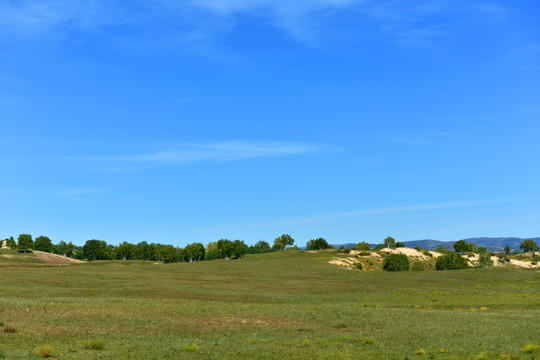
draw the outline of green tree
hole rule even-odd
[[[25,253],[30,249],[32,249],[33,245],[33,243],[32,236],[29,234],[20,234],[18,238],[18,248],[23,250]]]
[[[396,243],[395,239],[391,237],[388,237],[384,239],[384,246],[387,248],[394,248],[396,247]]]
[[[163,263],[171,263],[178,262],[178,253],[175,247],[171,245],[167,245],[157,244],[156,247],[156,257],[157,257],[159,261],[163,261]]]
[[[436,261],[436,270],[451,270],[466,269],[469,267],[466,259],[465,259],[459,254],[455,252],[448,252],[443,255],[438,257]]]
[[[465,240],[459,240],[455,242],[453,246],[456,252],[462,254],[469,251],[469,249]]]
[[[6,239],[6,244],[9,248],[14,249],[18,246],[17,245],[13,237],[11,235],[9,239]]]
[[[266,253],[271,251],[272,250],[268,242],[264,241],[258,241],[257,243],[250,247],[250,252],[254,254]]]
[[[34,244],[33,249],[36,250],[40,251],[49,252],[49,254],[52,250],[52,245],[53,247],[51,240],[46,236],[39,236],[34,240]]]
[[[83,247],[82,252],[83,250],[83,256],[90,261],[95,260],[110,260],[114,258],[113,252],[106,242],[102,240],[97,240],[93,239],[87,241]]]
[[[466,249],[467,252],[472,252],[477,253],[480,251],[475,243],[468,243]]]
[[[405,271],[409,270],[410,264],[408,257],[404,254],[391,254],[386,257],[383,262],[383,270],[390,271]]]
[[[481,247],[479,250],[478,268],[479,267],[481,268],[492,267],[494,262],[493,261],[490,255],[487,251],[485,247]]]
[[[203,260],[206,252],[206,250],[203,244],[201,243],[193,243],[187,245],[184,250],[185,252],[185,259],[190,262],[199,261]]]
[[[274,242],[273,249],[277,251],[282,250],[284,250],[288,245],[292,245],[294,244],[294,240],[291,236],[287,234],[284,234],[274,240]]]
[[[355,246],[355,250],[362,251],[368,251],[370,250],[370,246],[369,243],[365,242],[360,242]]]
[[[241,240],[235,240],[232,245],[233,249],[232,256],[233,259],[241,259],[246,254],[248,250],[248,246]]]
[[[116,258],[122,260],[129,260],[133,258],[134,250],[134,245],[125,241],[121,243],[115,248]]]
[[[402,247],[406,247],[405,243],[403,242],[396,242],[395,246],[397,247],[395,248]]]
[[[218,254],[218,258],[221,259],[228,259],[232,257],[233,249],[232,241],[228,239],[221,239],[217,241]]]
[[[307,242],[306,247],[307,250],[314,250],[327,249],[334,248],[323,238],[319,238],[315,239],[311,239],[311,240]]]
[[[504,247],[504,251],[506,256],[508,257],[510,254],[511,250],[510,245],[509,247],[508,245]]]
[[[528,240],[525,240],[521,243],[520,248],[524,253],[527,252],[533,252],[538,251],[538,248],[537,243],[530,239],[526,239]]]

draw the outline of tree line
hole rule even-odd
[[[289,234],[284,234],[276,238],[272,246],[267,241],[259,241],[253,245],[248,246],[241,240],[221,239],[215,242],[210,242],[206,246],[198,242],[188,244],[184,248],[166,244],[150,243],[143,241],[135,244],[124,241],[116,246],[109,244],[103,240],[89,239],[83,247],[61,241],[55,245],[48,236],[39,236],[33,239],[31,234],[20,234],[16,242],[13,237],[5,239],[7,246],[13,249],[17,248],[24,252],[35,250],[47,252],[82,260],[137,260],[160,261],[165,263],[180,262],[190,262],[223,259],[241,259],[246,254],[257,254],[288,249],[300,249],[294,245],[294,240]],[[324,238],[311,239],[306,245],[307,250],[315,250],[332,248]]]

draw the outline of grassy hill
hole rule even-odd
[[[479,357],[529,359],[531,355],[521,348],[526,345],[539,345],[537,335],[540,331],[540,277],[537,271],[507,268],[438,272],[433,271],[396,273],[351,271],[329,264],[335,252],[285,252],[247,256],[239,261],[213,261],[197,263],[159,264],[144,262],[95,262],[68,267],[3,267],[0,289],[0,321],[8,332],[0,333],[0,355],[7,359],[35,359],[48,345],[57,359],[397,359],[420,357],[417,353],[438,359],[474,359]],[[531,347],[534,356],[539,356],[540,352]]]

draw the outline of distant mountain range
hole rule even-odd
[[[513,250],[518,250],[522,242],[526,239],[531,239],[540,245],[540,237],[532,238],[501,237],[482,237],[480,238],[472,238],[462,239],[469,243],[475,243],[479,247],[485,247],[490,251],[503,251],[504,247],[508,246]],[[442,241],[430,239],[421,240],[405,241],[404,242],[406,246],[412,248],[419,246],[423,249],[430,250],[435,250],[437,247],[442,246],[450,250],[454,250],[453,245],[456,241]],[[342,245],[345,248],[354,248],[357,243],[348,243],[344,244],[333,244],[331,245],[339,249]],[[370,244],[371,248],[375,247],[379,244]]]

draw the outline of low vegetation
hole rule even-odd
[[[538,303],[540,279],[536,271],[509,267],[436,272],[432,271],[415,272],[353,271],[327,263],[339,254],[335,251],[324,250],[315,252],[285,251],[254,255],[247,254],[241,261],[216,261],[167,264],[143,261],[95,261],[67,267],[11,266],[3,268],[0,289],[0,320],[4,329],[16,330],[0,333],[0,354],[7,359],[33,359],[47,356],[48,350],[58,359],[232,359],[237,358],[270,359],[284,358],[293,359],[400,359],[421,357],[441,359],[475,359],[481,354],[488,359],[519,358],[523,360],[540,356],[537,335],[540,331]]]

